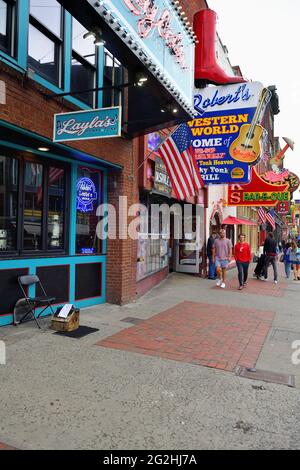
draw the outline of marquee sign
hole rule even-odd
[[[192,143],[200,172],[205,184],[219,184],[248,183],[250,179],[251,167],[259,160],[261,152],[261,139],[263,132],[261,126],[254,126],[254,121],[258,113],[258,103],[263,107],[263,99],[261,95],[264,86],[258,82],[247,83],[214,87],[207,87],[201,91],[197,89],[194,99],[194,105],[197,115],[194,120],[189,122],[193,136]],[[247,145],[249,130],[254,127],[254,131],[259,133],[250,145]]]
[[[243,185],[235,184],[228,186],[228,197],[227,206],[266,206],[275,207],[278,202],[285,202],[290,200],[290,194],[287,184],[283,185],[276,185],[267,183],[257,174],[256,170],[252,166],[251,175],[251,182]]]
[[[179,92],[180,96],[184,101],[185,106],[192,110],[193,104],[194,72],[194,45],[191,34],[181,16],[175,9],[172,0],[104,0],[100,2],[88,0],[91,5],[104,19],[108,24],[137,56],[143,62],[147,65],[149,69],[166,87],[168,81],[171,94],[174,86],[173,92]]]
[[[120,107],[113,107],[111,108],[105,108],[88,111],[83,111],[59,114],[54,114],[54,135],[53,139],[55,142],[77,140],[95,139],[113,137],[117,137],[121,135],[121,117],[122,115]]]

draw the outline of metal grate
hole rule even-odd
[[[283,374],[270,371],[261,370],[257,369],[253,369],[251,370],[244,367],[239,367],[234,375],[254,380],[258,380],[266,382],[274,383],[284,385],[291,387],[295,387],[295,379],[294,375]]]
[[[144,322],[144,320],[139,318],[133,317],[127,317],[120,320],[120,321],[134,324],[138,324]]]
[[[270,336],[270,341],[279,342],[283,342],[290,343],[294,341],[295,340],[300,340],[300,332],[288,330],[278,329],[273,329],[273,330]]]

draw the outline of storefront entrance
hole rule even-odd
[[[185,229],[185,223],[179,220],[174,221],[178,224],[183,223],[182,238],[181,238],[175,242],[175,254],[176,258],[175,263],[177,272],[199,274],[200,272],[200,264],[202,264],[203,258],[204,230],[203,215],[200,214],[196,216],[193,214],[190,226],[193,230],[188,232]],[[198,217],[198,223],[196,222]]]

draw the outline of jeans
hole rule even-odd
[[[246,283],[248,276],[248,274],[249,262],[242,262],[237,260],[236,263],[238,271],[238,277],[240,286],[242,286]]]
[[[288,261],[284,261],[285,273],[287,278],[291,277],[290,276],[291,270],[291,263]]]
[[[264,278],[267,279],[268,277],[268,268],[269,264],[271,264],[273,268],[274,274],[274,281],[277,281],[277,269],[276,260],[275,256],[267,256],[265,257],[264,272]]]
[[[208,278],[215,278],[216,276],[216,267],[215,262],[212,262],[212,256],[208,256],[209,262],[209,269]]]

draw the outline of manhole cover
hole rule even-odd
[[[295,387],[295,379],[293,375],[283,374],[277,373],[270,371],[260,370],[258,369],[251,371],[243,367],[239,367],[237,370],[235,375],[238,376],[250,379],[263,381],[273,383],[279,384],[286,385],[290,387]]]
[[[300,340],[300,332],[288,330],[278,329],[274,329],[270,337],[270,340],[276,342],[285,342],[290,343],[294,341],[295,340]]]
[[[133,317],[127,317],[120,320],[120,321],[134,324],[138,324],[142,322],[144,322],[144,320],[142,319],[137,318]]]

